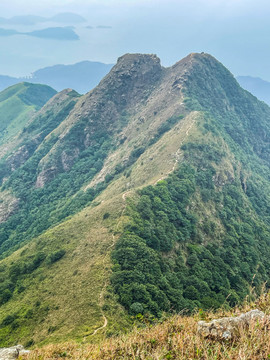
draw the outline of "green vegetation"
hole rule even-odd
[[[26,163],[17,170],[13,172],[8,181],[3,185],[3,189],[7,189],[11,188],[16,197],[20,199],[20,208],[16,213],[5,222],[0,225],[0,248],[2,253],[17,244],[21,242],[22,236],[24,240],[30,239],[62,220],[68,216],[77,212],[90,203],[99,192],[102,187],[98,187],[95,189],[90,189],[85,192],[79,191],[84,183],[95,175],[102,168],[103,162],[111,146],[112,145],[102,135],[100,138],[96,137],[96,145],[81,152],[79,158],[72,168],[68,171],[59,174],[55,173],[54,178],[42,188],[35,188],[37,177],[36,169],[40,160],[47,155],[57,138],[51,137],[49,141],[43,143]]]
[[[149,186],[139,192],[139,200],[130,204],[126,213],[131,218],[112,255],[115,264],[112,282],[122,304],[132,313],[137,309],[144,313],[149,312],[159,316],[162,311],[172,311],[191,310],[195,308],[217,308],[223,305],[235,305],[250,293],[250,287],[254,286],[259,292],[260,287],[269,277],[270,260],[266,254],[269,244],[270,226],[259,219],[243,191],[239,179],[235,179],[221,187],[215,185],[213,179],[217,173],[216,168],[227,154],[214,143],[201,144],[197,142],[184,145],[186,162],[165,181],[161,181],[155,186]],[[204,217],[198,213],[198,207],[191,210],[195,202],[201,202],[200,206],[206,209],[211,205],[212,215]],[[222,223],[222,232],[220,230],[218,223]]]
[[[244,306],[236,308],[231,311],[220,310],[217,312],[207,312],[201,311],[193,316],[174,315],[164,319],[155,324],[147,324],[141,329],[136,328],[127,334],[103,340],[102,345],[98,344],[77,344],[73,342],[69,342],[64,344],[55,344],[35,349],[30,354],[27,358],[30,360],[45,360],[55,358],[90,360],[121,360],[125,359],[130,360],[136,358],[141,360],[158,359],[166,359],[170,360],[189,359],[198,360],[207,359],[214,359],[225,360],[229,359],[236,360],[244,353],[248,359],[256,360],[267,359],[270,352],[269,337],[269,333],[263,321],[251,321],[247,327],[243,327],[236,338],[232,341],[212,341],[207,338],[201,337],[197,330],[199,320],[204,320],[209,321],[226,316],[237,316],[241,313],[256,309],[257,308],[269,315],[270,311],[270,297],[268,292],[268,295],[262,296],[254,302],[250,303],[245,303]]]
[[[129,205],[127,212],[130,220],[113,253],[114,271],[112,282],[121,302],[130,313],[140,309],[145,313],[160,315],[162,311],[172,311],[191,310],[195,308],[217,308],[224,305],[233,306],[250,294],[250,288],[254,286],[257,292],[269,278],[270,261],[267,252],[270,237],[269,198],[270,191],[269,148],[270,116],[269,108],[242,90],[230,74],[221,64],[206,56],[193,63],[192,73],[185,91],[186,99],[185,104],[191,110],[204,111],[204,120],[200,125],[198,134],[183,145],[184,159],[179,168],[166,180],[138,192],[139,199]]]
[[[40,109],[52,96],[56,94],[56,91],[49,87],[44,85],[36,85],[28,83],[21,83],[10,87],[0,93],[0,119],[1,117],[0,126],[0,144],[2,144],[20,131],[29,119],[31,114],[35,111]]]
[[[105,285],[110,273],[110,258],[108,250],[113,241],[112,233],[104,227],[104,223],[110,228],[119,216],[121,202],[120,198],[87,209],[60,225],[46,232],[1,262],[0,267],[0,292],[1,296],[0,317],[0,346],[10,346],[20,340],[26,346],[31,346],[35,344],[64,341],[74,339],[81,341],[86,335],[90,341],[91,335],[95,329],[103,325],[104,320],[102,315],[99,296]],[[113,290],[108,288],[104,293],[105,304],[101,307],[108,320],[107,332],[112,335],[130,326],[128,319],[122,308],[117,302]],[[107,217],[108,212],[111,216]]]
[[[151,321],[166,312],[193,311],[233,306],[252,294],[251,287],[258,293],[270,275],[269,244],[270,234],[270,183],[269,156],[270,110],[240,88],[228,71],[208,55],[191,55],[192,61],[187,60],[168,71],[160,68],[154,56],[145,56],[141,59],[129,54],[127,63],[124,57],[97,89],[82,97],[69,90],[59,94],[28,122],[20,125],[20,130],[0,162],[1,193],[0,212],[0,343],[4,345],[16,343],[38,344],[75,339],[80,341],[114,335],[120,331],[126,331],[132,321]],[[177,78],[177,87],[173,86]]]

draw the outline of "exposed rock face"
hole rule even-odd
[[[77,158],[79,154],[79,150],[80,149],[76,148],[75,149],[67,151],[63,151],[61,155],[61,160],[64,171],[68,171],[72,166],[74,162]]]
[[[26,354],[28,354],[30,351],[25,350],[23,346],[22,345],[18,345],[10,348],[4,348],[0,349],[0,360],[11,360],[16,359],[20,356]]]
[[[29,152],[26,146],[25,145],[21,147],[20,147],[17,152],[13,154],[8,158],[8,162],[12,171],[13,171],[23,164],[29,157]]]
[[[119,106],[129,104],[135,104],[143,99],[145,100],[151,91],[151,87],[159,80],[162,74],[162,68],[160,64],[160,60],[156,55],[138,54],[126,54],[118,59],[117,63],[108,75],[100,84],[101,88],[105,87],[108,96]]]
[[[233,182],[235,179],[233,172],[233,171],[224,170],[216,173],[213,177],[213,183],[214,181],[215,186],[220,187],[224,186],[224,185],[233,183]]]
[[[19,202],[19,200],[9,193],[7,192],[4,192],[0,193],[0,225],[3,221],[4,222],[14,213],[15,213],[18,208]]]
[[[118,59],[117,63],[110,72],[100,83],[96,88],[80,98],[76,105],[62,124],[60,125],[55,133],[58,137],[56,144],[51,150],[46,158],[42,159],[39,168],[39,173],[36,187],[42,187],[48,182],[53,179],[50,168],[52,164],[56,169],[55,175],[63,171],[69,171],[82,151],[96,144],[97,133],[103,132],[104,136],[108,135],[113,138],[114,133],[116,137],[126,125],[120,121],[123,120],[123,113],[135,114],[145,103],[159,83],[165,71],[160,64],[160,60],[156,55],[132,54],[126,54]],[[75,139],[74,147],[70,145],[70,139]],[[51,102],[55,101],[56,97]]]
[[[27,144],[20,147],[10,155],[7,159],[7,164],[10,171],[10,173],[14,171],[25,163],[33,153],[38,146],[42,140],[42,139],[39,135],[32,137],[31,141],[28,141]]]
[[[235,337],[239,334],[239,329],[244,327],[248,327],[252,322],[261,321],[270,321],[270,317],[265,315],[262,311],[255,309],[236,317],[227,317],[219,319],[214,320],[208,323],[204,321],[198,322],[198,332],[201,336],[214,339],[229,340]]]
[[[41,172],[38,176],[36,182],[36,188],[43,188],[46,183],[54,178],[57,172],[57,168],[56,167],[52,167],[42,171]]]

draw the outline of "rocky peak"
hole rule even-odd
[[[160,60],[156,55],[152,54],[126,54],[118,58],[117,63],[114,67],[112,71],[120,73],[125,73],[136,72],[145,74],[152,71],[157,72],[161,71],[162,67],[161,68]]]
[[[178,73],[186,96],[197,100],[202,107],[219,109],[219,110],[225,112],[234,110],[236,99],[242,96],[242,90],[233,75],[217,60],[211,55],[204,53],[192,53],[171,67],[171,71]],[[200,108],[196,108],[196,110],[200,110]]]
[[[211,55],[203,52],[201,53],[191,53],[182,59],[172,66],[172,68],[176,69],[181,65],[191,69],[194,66],[201,64],[201,66],[215,67],[216,65],[223,66],[220,62]]]
[[[155,84],[158,82],[162,75],[163,69],[160,63],[160,59],[156,55],[140,54],[126,54],[119,58],[116,65],[112,69],[108,75],[104,78],[96,90],[99,92],[105,92],[108,100],[112,100],[117,106],[133,105],[142,100],[146,99],[153,89]]]
[[[219,80],[226,77],[230,77],[236,84],[236,80],[234,80],[233,75],[217,60],[212,56],[206,53],[191,53],[171,67],[171,70],[176,73],[180,73],[185,76],[186,80],[190,80],[194,79],[198,80],[198,77],[205,77],[204,81],[207,82],[208,79],[214,79]]]

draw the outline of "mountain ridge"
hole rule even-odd
[[[155,55],[125,54],[97,87],[82,97],[70,90],[56,96],[32,119],[23,132],[28,140],[39,137],[38,146],[33,148],[30,157],[12,172],[1,172],[2,182],[1,195],[7,198],[12,194],[18,202],[14,213],[0,225],[2,259],[0,266],[3,282],[0,303],[0,341],[4,346],[19,341],[40,344],[71,339],[92,341],[128,330],[137,314],[160,317],[163,312],[213,308],[234,306],[250,294],[250,283],[258,293],[263,283],[269,278],[269,210],[270,176],[269,169],[270,109],[240,87],[232,75],[223,65],[208,54],[191,54],[170,68],[162,68],[158,59]],[[1,169],[5,169],[6,160],[1,158]]]
[[[52,96],[56,94],[56,90],[44,85],[35,85],[24,82],[10,87],[0,93],[0,105],[1,127],[0,145],[1,157],[10,145],[6,146],[8,138],[10,143],[12,138],[16,133],[23,129],[23,127],[35,112],[39,110]]]

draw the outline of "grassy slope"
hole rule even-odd
[[[131,333],[127,335],[106,340],[102,345],[83,345],[79,346],[75,343],[69,343],[57,345],[52,345],[35,350],[28,356],[23,357],[23,359],[34,360],[41,359],[77,359],[84,360],[89,359],[110,360],[131,359],[150,360],[148,359],[159,360],[167,359],[176,360],[201,359],[208,360],[220,360],[227,359],[236,360],[240,359],[251,360],[255,360],[268,359],[270,354],[269,331],[269,324],[254,322],[246,329],[241,329],[239,337],[231,342],[213,341],[200,337],[197,332],[197,322],[202,319],[209,321],[216,318],[239,315],[239,313],[248,311],[257,308],[270,315],[270,294],[263,296],[253,303],[246,303],[241,307],[236,308],[229,312],[221,310],[217,313],[205,312],[201,312],[192,316],[185,317],[180,315],[173,316],[160,324],[147,326],[143,329],[134,329]]]
[[[66,255],[58,262],[49,266],[45,261],[40,268],[34,271],[30,278],[26,276],[22,283],[27,289],[1,307],[0,318],[0,324],[6,318],[7,314],[19,314],[14,323],[0,329],[1,345],[11,345],[18,342],[40,345],[45,343],[62,342],[71,339],[75,339],[80,342],[104,339],[109,336],[129,329],[131,324],[125,312],[119,305],[112,289],[108,286],[104,295],[102,289],[108,282],[111,272],[110,250],[114,242],[122,231],[123,225],[128,219],[124,214],[125,204],[129,197],[133,197],[138,189],[148,185],[154,185],[167,176],[181,163],[184,153],[178,150],[184,143],[201,139],[204,118],[200,113],[195,111],[182,120],[139,157],[132,167],[129,177],[123,174],[118,176],[99,196],[95,201],[92,207],[87,208],[69,220],[47,232],[2,262],[6,269],[12,263],[19,259],[26,261],[39,251],[44,251],[47,255],[61,248],[66,249]],[[205,221],[214,221],[219,225],[215,235],[221,234],[225,231],[215,216],[215,208],[212,202],[203,203],[199,194],[195,193],[192,203],[192,209],[197,215],[202,228]],[[232,170],[233,157],[227,150],[227,156],[216,170],[225,179]],[[104,324],[103,313],[108,320],[108,326],[92,337],[93,331]],[[203,135],[204,141],[213,140],[209,132],[208,135]],[[27,310],[33,311],[34,315],[27,318]],[[103,220],[104,213],[110,213],[109,219]],[[42,305],[36,306],[38,299]],[[16,331],[16,321],[19,327]],[[205,241],[211,240],[206,236]]]
[[[112,294],[112,290],[108,288],[109,295],[105,294],[100,300],[99,296],[109,277],[111,264],[109,254],[113,239],[113,232],[121,232],[122,223],[127,220],[123,213],[126,199],[134,194],[135,190],[149,184],[155,184],[169,174],[181,161],[183,153],[179,149],[181,145],[193,136],[195,140],[201,134],[196,125],[201,119],[199,112],[193,112],[142,154],[131,168],[130,174],[120,174],[95,201],[97,206],[88,208],[78,214],[68,221],[48,231],[30,244],[0,263],[5,273],[11,262],[18,261],[19,257],[28,261],[30,256],[37,252],[36,243],[40,241],[38,249],[43,251],[48,255],[58,249],[65,248],[66,254],[62,259],[49,266],[46,259],[39,268],[32,273],[31,279],[27,276],[21,281],[28,288],[6,304],[1,307],[0,324],[10,314],[18,315],[13,322],[0,329],[1,344],[13,344],[19,341],[25,344],[31,340],[38,344],[72,339],[91,341],[93,331],[104,323],[103,312],[109,320],[108,327],[98,332],[97,336],[103,338],[113,333],[117,333],[118,329],[129,326],[128,321]],[[193,207],[197,207],[196,211],[203,219],[208,214],[213,214],[211,201],[205,206],[198,195]],[[230,171],[232,167],[232,158],[227,157],[225,162],[221,164],[220,172],[226,170]],[[127,132],[131,138],[137,130],[138,123],[133,122]],[[121,158],[121,153],[127,149],[128,145],[124,143],[117,151],[116,158]],[[160,123],[172,115],[180,111],[172,111],[172,113],[160,118]],[[105,213],[111,214],[107,220],[102,220]],[[37,305],[37,298],[41,297],[41,304]],[[109,305],[104,307],[102,313],[100,305]],[[155,108],[148,106],[152,113]],[[141,128],[148,126],[144,123]],[[149,123],[154,119],[150,118]]]
[[[14,329],[12,324],[0,330],[1,345],[10,345],[19,341],[25,344],[32,340],[37,344],[56,342],[62,342],[69,339],[73,339],[91,341],[93,331],[104,323],[100,305],[106,304],[105,313],[108,320],[108,326],[94,337],[103,338],[109,335],[124,331],[130,327],[129,319],[118,304],[112,289],[108,287],[104,297],[100,301],[99,297],[104,285],[108,282],[111,272],[110,250],[114,240],[113,235],[117,238],[122,231],[123,224],[128,220],[123,211],[128,198],[134,196],[136,189],[149,185],[153,185],[170,174],[181,161],[183,153],[178,149],[192,136],[197,137],[200,133],[197,127],[203,119],[199,112],[193,112],[185,118],[143,154],[139,158],[133,166],[129,178],[122,174],[103,191],[95,201],[92,207],[87,208],[64,223],[46,232],[38,238],[0,263],[6,268],[20,259],[26,261],[39,251],[49,254],[59,249],[66,249],[66,255],[58,262],[50,266],[45,263],[22,282],[26,289],[0,308],[0,323],[6,318],[7,314],[18,314],[18,331]],[[197,201],[198,210],[204,218],[206,211],[206,206]],[[29,320],[26,315],[28,310],[34,311],[34,316]],[[111,214],[108,219],[102,220],[105,213]],[[40,308],[35,305],[38,299],[41,303]],[[86,319],[85,314],[90,314]],[[210,213],[210,207],[206,212]]]
[[[113,230],[115,219],[119,214],[116,209],[121,211],[122,201],[118,198],[112,202],[108,202],[92,208],[88,208],[65,223],[45,233],[29,245],[15,253],[1,264],[3,266],[23,260],[30,260],[31,256],[39,251],[49,254],[63,248],[67,253],[62,259],[53,264],[44,263],[32,274],[31,278],[27,277],[21,282],[28,290],[20,294],[17,293],[13,300],[1,307],[0,319],[6,318],[7,314],[12,314],[16,316],[17,327],[13,321],[12,330],[7,327],[0,330],[1,344],[13,343],[19,340],[26,342],[31,340],[35,342],[50,341],[58,341],[69,338],[76,338],[81,340],[86,336],[90,336],[95,329],[103,324],[99,296],[110,273],[110,259],[108,249],[114,242]],[[116,321],[116,317],[123,311],[115,302],[114,297],[110,295],[106,302],[109,306],[106,313],[111,320],[110,324],[115,323],[122,327],[121,321]],[[107,220],[103,220],[103,213],[109,211],[113,214]],[[31,315],[29,320],[29,310]],[[9,333],[7,342],[7,332]]]
[[[107,336],[111,333],[115,334],[130,327],[129,321],[125,313],[117,303],[113,290],[109,287],[100,302],[99,297],[105,283],[107,283],[111,273],[110,251],[114,241],[122,231],[122,225],[126,220],[124,213],[126,199],[139,187],[154,184],[160,179],[170,173],[176,165],[176,159],[175,154],[186,139],[188,131],[195,130],[195,120],[201,116],[195,112],[184,119],[141,156],[133,166],[129,179],[123,175],[114,181],[100,195],[95,201],[96,206],[89,207],[62,224],[48,231],[0,263],[0,269],[9,269],[11,264],[20,261],[28,262],[39,250],[49,255],[59,249],[66,249],[66,255],[53,265],[48,265],[45,260],[43,264],[29,276],[22,280],[22,284],[26,289],[0,308],[0,324],[9,315],[17,315],[16,323],[0,328],[0,342],[2,346],[21,342],[25,344],[32,340],[37,344],[76,339],[81,342],[86,335],[87,342],[92,340],[91,333],[97,328],[103,325],[104,321],[100,305],[106,304],[105,313],[108,320],[108,326],[94,337]],[[131,189],[126,190],[127,182],[132,181]],[[110,213],[109,219],[103,220],[104,213]],[[29,319],[26,315],[29,310],[34,313]],[[36,306],[38,299],[42,305]],[[151,161],[148,159],[151,153]]]
[[[34,112],[42,107],[52,96],[56,94],[56,91],[49,87],[44,85],[35,85],[28,83],[21,83],[10,87],[0,93],[0,130],[1,134],[0,141],[0,145],[5,145],[3,149],[0,147],[0,154],[2,155],[6,150],[6,145],[11,142],[11,139],[21,131]]]

